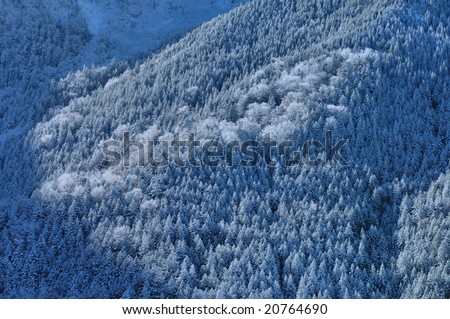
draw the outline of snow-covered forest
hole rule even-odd
[[[446,0],[310,0],[198,1],[198,9],[187,1],[38,1],[0,0],[4,10],[0,15],[0,295],[5,298],[450,298],[450,8]],[[269,133],[279,140],[291,140],[297,146],[308,140],[323,140],[327,131],[347,141],[344,150],[347,166],[333,162],[320,165],[199,166],[103,166],[102,144],[130,131],[134,138],[162,140],[177,134],[225,142],[257,140]],[[187,31],[229,9],[235,9]]]

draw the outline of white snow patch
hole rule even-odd
[[[142,142],[151,141],[156,141],[161,132],[158,127],[159,126],[155,124],[155,125],[150,126],[147,130],[142,133],[136,135],[136,140],[138,140]]]
[[[346,49],[342,49],[339,51],[340,55],[346,59],[346,63],[350,63],[351,64],[356,63],[367,60],[367,59],[376,57],[378,55],[377,52],[369,48],[366,48],[365,50],[354,52],[356,51],[353,51],[349,48],[344,48]]]

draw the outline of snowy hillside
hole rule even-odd
[[[99,64],[105,63],[107,58],[114,57],[120,59],[132,58],[137,54],[147,54],[151,51],[181,36],[185,33],[220,14],[227,12],[248,0],[199,0],[195,1],[179,0],[150,0],[146,1],[134,0],[122,0],[118,1],[104,0],[56,0],[22,1],[2,0],[4,25],[13,21],[25,29],[31,21],[27,21],[28,16],[34,16],[35,22],[45,23],[49,25],[56,23],[73,30],[73,28],[84,29],[89,35],[89,40],[84,49],[83,62],[88,65],[92,63]]]
[[[184,34],[188,31],[222,13],[227,12],[239,4],[249,0],[199,0],[195,1],[177,0],[149,0],[144,5],[142,0],[124,0],[120,1],[100,0],[77,0],[82,16],[86,19],[89,31],[94,36],[88,46],[85,58],[88,61],[99,62],[99,54],[102,59],[104,54],[118,58],[129,58],[138,53],[144,54]]]
[[[101,67],[81,70],[39,85],[40,71],[34,68],[34,81],[28,81],[20,61],[12,60],[1,77],[3,99],[0,144],[0,225],[3,247],[0,251],[0,297],[163,298],[450,298],[450,231],[450,72],[450,10],[445,1],[328,0],[255,0],[208,22],[157,53],[135,63],[116,61]],[[49,40],[49,45],[61,50],[59,67],[67,62],[67,52],[73,52],[73,60],[95,51],[94,46],[108,38],[114,45],[106,47],[111,55],[134,53],[155,42],[149,38],[140,45],[126,36],[146,30],[143,22],[153,15],[132,4],[124,11],[106,1],[78,1],[87,23],[69,35],[84,45]],[[199,153],[200,164],[179,165],[175,156],[165,165],[140,164],[140,142],[157,141],[159,146],[180,137],[216,146],[265,141],[268,135],[277,142],[292,143],[288,151],[279,147],[270,160],[248,148],[233,161],[208,162]],[[113,152],[105,153],[106,142],[116,144],[120,165],[105,165]],[[168,23],[192,11],[173,0],[175,8]],[[125,165],[125,141],[130,138],[134,144],[129,165]],[[37,66],[55,53],[32,54]],[[228,9],[231,2],[212,2],[215,12]],[[155,1],[155,12],[172,12],[165,7],[169,2]],[[293,165],[285,165],[296,149],[302,151]],[[118,24],[110,18],[121,14],[130,25]],[[317,149],[312,154],[302,149],[312,141]],[[339,154],[329,151],[344,140]],[[192,155],[185,151],[178,160],[187,160]],[[19,94],[10,83],[25,89]],[[25,76],[20,78],[12,70],[20,70]],[[142,152],[147,160],[154,154]]]

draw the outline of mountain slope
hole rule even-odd
[[[23,149],[23,144],[26,134],[39,122],[58,108],[66,105],[71,98],[86,95],[105,84],[109,79],[122,73],[131,65],[135,64],[137,60],[152,54],[178,37],[216,15],[227,11],[245,1],[233,0],[196,1],[195,4],[187,0],[137,2],[133,0],[115,1],[86,1],[48,0],[30,1],[0,0],[4,12],[0,16],[0,136],[0,163],[2,182],[0,186],[0,198],[28,197],[34,186],[29,179],[23,178],[23,169],[30,164],[25,155],[18,157],[6,158],[5,154]],[[93,63],[101,66],[87,69]],[[22,167],[16,170],[16,165]]]
[[[2,159],[2,178],[26,176],[29,199],[3,204],[1,268],[0,294],[9,297],[64,297],[291,298],[349,298],[448,297],[449,278],[448,263],[449,179],[450,94],[449,53],[449,11],[445,1],[275,1],[257,0],[210,21],[148,60],[106,80],[95,90],[89,90],[74,76],[61,81],[53,109],[28,135],[24,145],[12,146]],[[140,166],[103,168],[102,143],[111,139],[121,140],[123,132],[130,131],[135,139],[169,139],[176,133],[186,136],[192,132],[202,141],[213,138],[223,142],[259,140],[268,132],[280,141],[291,140],[297,148],[310,139],[323,141],[331,130],[335,139],[347,139],[343,152],[347,165],[335,162],[284,167],[282,155],[275,158],[279,165],[198,167],[170,165],[163,167]],[[427,258],[409,258],[419,251],[424,254],[431,246],[433,253]],[[97,73],[87,74],[86,81],[96,81]],[[17,164],[18,153],[27,158]]]

